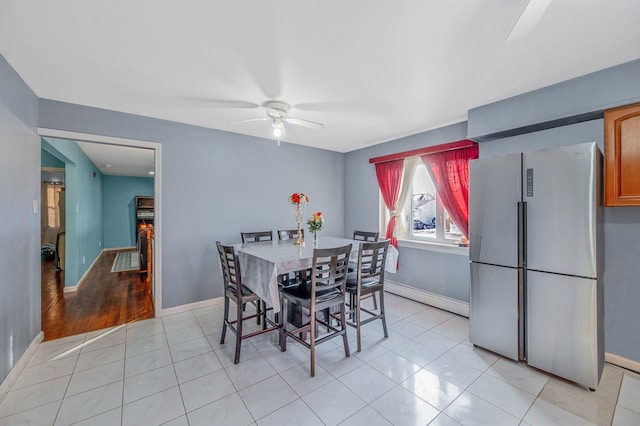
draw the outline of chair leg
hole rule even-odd
[[[315,376],[315,351],[316,329],[316,313],[314,309],[310,313],[310,372],[310,376],[313,377]]]
[[[377,302],[375,293],[372,293],[371,295],[372,297],[374,310],[377,310],[378,308],[378,304]]]
[[[259,302],[262,306],[262,321],[263,325],[261,329],[266,330],[267,326],[266,316],[267,312],[267,309],[266,302],[262,301],[260,302]]]
[[[261,306],[261,302],[259,301],[255,301],[254,304],[256,308],[257,313],[256,320],[256,324],[258,324],[259,326],[261,319],[261,311],[262,313]]]
[[[331,329],[328,327],[330,326],[332,322],[331,317],[332,319],[330,312],[330,308],[326,308],[324,311],[325,321],[326,321],[328,325],[327,328],[327,332],[331,332]]]
[[[355,302],[356,308],[355,306],[356,323],[357,345],[357,352],[361,352],[361,305],[360,307],[361,299],[357,297],[355,298]]]
[[[350,353],[347,334],[346,310],[346,309],[344,301],[340,306],[340,322],[341,328],[343,332],[342,336],[343,338],[343,343],[346,357],[350,357]]]
[[[224,344],[227,329],[227,325],[229,312],[229,298],[228,298],[225,293],[224,302],[224,309],[223,322],[223,326],[221,336],[220,344]]]
[[[355,309],[355,294],[351,293],[349,293],[350,300],[349,307],[349,316],[352,323],[354,321]]]
[[[243,311],[240,305],[237,305],[237,312],[236,335],[236,344],[235,351],[234,364],[238,364],[240,359],[240,354],[242,338],[243,328]]]
[[[280,318],[279,339],[281,352],[286,352],[286,333],[285,335],[287,320],[287,306],[288,304],[281,295],[280,300],[281,310],[279,314]]]
[[[382,288],[380,291],[380,311],[384,334],[385,338],[389,337],[388,336],[387,328],[385,311],[384,306],[384,293]]]

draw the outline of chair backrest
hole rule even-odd
[[[241,232],[242,243],[249,243],[265,241],[272,241],[273,237],[272,235],[272,231],[260,231],[256,232]]]
[[[347,273],[347,267],[352,246],[351,244],[345,246],[325,249],[314,249],[312,267],[311,294],[313,300],[318,294],[334,288],[344,294],[345,292]]]
[[[243,294],[241,290],[242,284],[238,260],[234,250],[233,246],[222,245],[218,240],[216,244],[219,254],[225,288],[229,286],[234,287],[237,291],[238,296]]]
[[[377,242],[379,237],[379,232],[370,232],[364,231],[354,230],[353,237],[354,240],[370,242]]]
[[[369,280],[373,278],[377,279],[382,285],[384,281],[385,263],[389,245],[389,240],[385,240],[378,242],[364,242],[360,244],[358,255],[357,272],[358,270],[358,284],[360,284],[362,280]]]
[[[297,239],[298,235],[298,233],[297,229],[292,229],[294,230],[278,230],[278,236],[279,240],[282,240]],[[300,229],[301,234],[301,238],[304,238],[304,229]]]

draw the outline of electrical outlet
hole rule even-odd
[[[82,259],[82,263],[85,264],[85,256],[83,256]]]
[[[32,204],[33,210],[33,214],[37,214],[39,211],[39,205],[38,200],[36,200],[34,199]]]
[[[99,247],[103,246],[102,245],[101,241],[99,241]]]

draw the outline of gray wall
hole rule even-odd
[[[374,167],[368,160],[375,157],[430,146],[466,139],[467,128],[466,122],[418,134],[359,150],[350,152],[345,155],[345,235],[351,235],[354,229],[377,230],[379,218],[379,192]],[[399,271],[395,274],[388,274],[386,279],[463,301],[468,302],[470,276],[467,256],[442,253],[399,246]]]
[[[155,177],[161,181],[161,213],[163,296],[163,309],[222,296],[222,283],[215,245],[216,240],[228,243],[240,242],[240,231],[295,228],[295,221],[292,207],[287,200],[292,192],[306,192],[311,199],[304,216],[320,209],[326,218],[323,233],[327,235],[344,235],[344,167],[343,154],[285,143],[278,147],[273,141],[127,114],[47,100],[40,100],[40,127],[157,142],[162,144],[162,169]]]
[[[40,213],[34,214],[32,207],[33,200],[40,200],[40,139],[36,133],[38,122],[38,99],[4,59],[0,55],[0,153],[0,272],[0,382],[4,380],[9,372],[41,330],[40,315]]]
[[[640,86],[640,59],[580,77],[487,105],[472,109],[468,112],[469,128],[468,137],[473,138],[494,133],[558,119],[629,104],[640,101],[638,90]]]

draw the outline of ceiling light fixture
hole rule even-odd
[[[153,171],[149,171],[148,174],[151,175],[155,175],[155,172]]]
[[[286,137],[286,132],[285,130],[283,120],[277,118],[272,120],[272,133],[274,138],[275,138],[279,145],[282,138]]]

